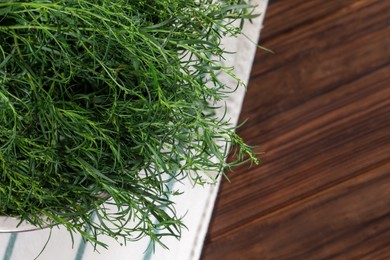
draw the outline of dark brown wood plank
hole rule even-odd
[[[258,52],[265,56],[257,57],[253,68],[254,74],[260,67],[268,70],[252,78],[249,87],[247,96],[256,98],[246,98],[242,113],[248,119],[248,125],[257,124],[261,121],[287,110],[325,92],[330,91],[357,78],[387,65],[390,60],[390,1],[385,2],[384,5],[370,5],[368,0],[366,6],[353,10],[351,14],[341,14],[328,20],[309,24],[306,31],[302,29],[275,38],[275,43],[269,47],[277,51],[275,55]]]
[[[301,200],[294,205],[247,224],[238,232],[233,231],[226,233],[218,243],[211,243],[206,248],[203,259],[291,259],[383,259],[390,254],[390,163],[386,163],[342,184],[337,185],[330,190],[317,194],[305,200]]]
[[[276,51],[274,55],[258,51],[240,120],[248,118],[248,123],[238,132],[251,145],[259,145],[258,151],[266,151],[262,166],[249,169],[241,167],[229,175],[231,183],[223,181],[204,249],[203,259],[216,259],[221,256],[230,259],[377,259],[388,259],[390,254],[390,198],[389,194],[390,132],[390,1],[361,0],[351,1],[322,1],[280,0],[270,5],[265,22],[265,46]],[[345,215],[355,221],[348,225]],[[282,27],[283,14],[288,24]],[[268,28],[276,31],[267,33]],[[379,212],[373,213],[374,207]],[[314,221],[318,216],[318,224]]]
[[[372,0],[344,1],[323,1],[315,0],[313,1],[306,1],[306,5],[313,6],[310,13],[314,15],[321,9],[322,5],[332,3],[337,7],[341,6],[343,7],[325,16],[309,21],[294,29],[267,39],[263,39],[264,34],[271,30],[274,23],[273,16],[268,19],[268,13],[275,9],[274,5],[270,5],[265,22],[265,28],[262,33],[260,43],[269,48],[277,54],[275,55],[262,51],[256,52],[256,59],[252,71],[252,76],[260,75],[276,69],[289,63],[294,63],[297,59],[301,59],[314,53],[325,51],[336,47],[340,44],[345,44],[352,41],[356,41],[358,37],[363,37],[369,32],[377,31],[382,29],[389,32],[390,21],[386,18],[390,10],[390,2],[381,2]],[[290,9],[289,13],[279,15],[282,22],[286,19],[287,26],[293,26],[294,22],[289,19],[295,20],[304,19],[305,15],[299,12],[300,5],[297,5],[297,0],[289,1],[284,0],[279,3],[287,3],[298,6]]]
[[[261,141],[261,149],[267,151],[263,165],[258,168],[248,170],[244,168],[230,175],[231,183],[223,182],[215,212],[218,216],[218,221],[210,229],[210,236],[216,236],[247,221],[289,204],[358,174],[368,167],[389,159],[390,149],[390,87],[390,75],[387,67],[377,72],[342,87],[337,91],[330,92],[289,111],[274,119],[266,122],[260,127],[249,127],[242,131],[243,136],[249,140]]]
[[[295,30],[300,27],[304,26],[312,21],[316,21],[320,17],[326,17],[343,9],[348,8],[353,4],[358,5],[359,1],[354,0],[332,1],[309,1],[305,0],[295,1],[277,1],[271,0],[269,4],[273,6],[266,12],[266,25],[267,29],[262,34],[262,42],[266,43],[268,39],[280,34],[284,34],[290,31]],[[272,20],[272,23],[268,23],[268,20]]]

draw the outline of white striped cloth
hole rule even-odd
[[[54,228],[48,243],[47,242],[50,234],[50,230],[41,230],[30,232],[6,234],[0,233],[0,256],[5,260],[28,260],[36,258],[46,243],[46,247],[38,259],[45,260],[100,260],[120,260],[124,259],[133,260],[194,260],[199,259],[208,227],[219,185],[198,186],[194,187],[189,181],[185,183],[173,183],[175,190],[179,189],[185,193],[173,198],[176,204],[177,214],[185,216],[184,222],[189,230],[183,230],[181,239],[168,238],[163,241],[170,250],[157,247],[155,253],[148,246],[150,241],[146,238],[140,241],[128,243],[125,247],[110,239],[100,238],[109,245],[109,250],[102,249],[97,252],[88,244],[84,243],[79,236],[75,236],[73,246],[68,232],[63,228]],[[248,82],[251,67],[256,49],[256,45],[263,20],[268,0],[253,0],[258,6],[256,12],[264,14],[250,22],[246,22],[242,35],[237,38],[226,38],[223,42],[226,49],[236,53],[226,57],[226,65],[234,66],[236,75],[244,81]],[[233,95],[229,96],[226,102],[228,111],[227,118],[230,118],[232,125],[236,125],[241,108],[245,92],[245,88],[239,88]],[[235,81],[229,78],[223,78],[224,82],[228,85],[236,86]]]

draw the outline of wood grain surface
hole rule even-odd
[[[238,132],[250,145],[257,145],[256,152],[266,151],[261,166],[249,168],[242,166],[229,175],[231,182],[223,181],[221,186],[208,235],[205,242],[202,259],[334,259],[390,259],[390,1],[376,0],[311,1],[297,0],[271,0],[266,15],[260,43],[276,53],[272,54],[258,50],[240,120],[249,120]]]

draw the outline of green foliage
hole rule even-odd
[[[248,160],[257,162],[253,152],[224,120],[215,116],[214,102],[220,100],[229,89],[218,80],[218,73],[226,73],[234,77],[230,69],[218,65],[224,53],[219,40],[225,35],[238,35],[241,29],[233,24],[234,20],[254,17],[248,12],[252,8],[242,1],[186,0],[129,0],[97,1],[75,0],[39,0],[34,1],[0,1],[0,214],[20,217],[38,226],[53,223],[63,224],[71,233],[81,233],[86,240],[104,246],[97,237],[102,234],[126,240],[135,240],[147,235],[159,243],[163,235],[179,236],[183,224],[175,212],[170,196],[175,193],[167,185],[168,181],[189,178],[200,184],[210,181],[204,172],[216,171],[222,173],[225,169]],[[237,159],[228,164],[225,159],[229,142],[236,151]],[[108,196],[119,211],[113,213],[102,204]],[[99,221],[91,222],[92,208]],[[131,227],[124,227],[128,221],[136,221]]]

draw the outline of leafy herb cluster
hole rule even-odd
[[[83,238],[95,244],[105,246],[97,237],[102,234],[126,240],[135,240],[147,235],[159,243],[163,235],[180,236],[182,221],[176,214],[169,196],[176,193],[167,186],[168,181],[189,178],[201,184],[211,180],[205,174],[211,171],[222,173],[225,169],[247,160],[258,162],[254,154],[223,118],[215,117],[214,102],[220,100],[229,89],[218,80],[218,73],[226,73],[235,77],[230,68],[221,67],[219,61],[225,53],[219,42],[224,35],[236,36],[240,31],[233,21],[252,18],[251,6],[240,0],[114,0],[110,1],[64,0],[0,1],[0,215],[17,216],[38,226],[53,223],[63,224],[71,233],[81,233]],[[236,160],[228,164],[225,160],[228,144],[232,144],[237,155]],[[108,195],[118,211],[112,213],[103,203]],[[91,209],[95,209],[97,221],[91,221]],[[134,225],[125,225],[132,220]]]

